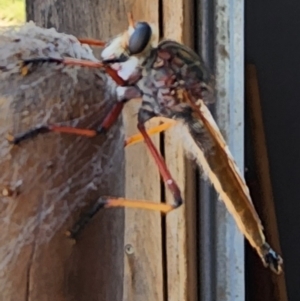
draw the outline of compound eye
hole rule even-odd
[[[151,28],[149,24],[145,22],[137,22],[135,26],[135,29],[129,40],[128,47],[128,48],[130,55],[134,55],[142,52],[148,44],[151,38],[152,32]]]

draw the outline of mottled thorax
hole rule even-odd
[[[150,54],[145,61],[141,79],[137,84],[139,88],[143,93],[143,97],[142,110],[146,110],[149,116],[152,110],[152,114],[171,118],[175,118],[184,116],[184,112],[190,107],[183,96],[183,91],[188,91],[192,99],[196,103],[199,99],[203,99],[205,103],[211,102],[213,98],[213,88],[211,85],[211,77],[208,71],[205,67],[201,59],[190,49],[174,41],[164,41],[159,44],[157,48],[152,49]]]

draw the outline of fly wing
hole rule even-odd
[[[197,101],[197,105],[191,101],[187,93],[185,97],[189,103],[193,110],[193,117],[194,123],[189,128],[190,135],[187,152],[192,152],[201,166],[223,201],[235,220],[239,228],[253,247],[257,249],[262,257],[262,247],[265,243],[265,239],[261,222],[253,205],[248,188],[244,180],[239,171],[237,166],[221,133],[208,108],[201,100]],[[195,135],[196,128],[201,130],[201,136],[204,141],[199,141]]]
[[[212,77],[201,58],[194,51],[187,47],[174,41],[167,40],[160,43],[148,60],[145,69],[150,75],[147,79],[156,87],[158,82],[162,82],[165,87],[163,97],[160,97],[158,104],[154,102],[157,106],[158,110],[161,115],[168,115],[168,118],[183,119],[187,126],[181,129],[185,134],[185,145],[187,152],[192,153],[205,172],[229,211],[233,216],[240,229],[254,248],[261,249],[265,242],[261,223],[252,203],[248,188],[243,178],[239,172],[236,164],[213,118],[205,104],[209,103],[208,99],[213,95],[214,88],[212,84]],[[166,101],[166,94],[173,101]],[[171,84],[175,77],[176,83]]]

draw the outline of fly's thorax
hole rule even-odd
[[[172,41],[164,41],[160,43],[154,49],[155,41],[155,35],[149,35],[149,25],[144,22],[140,22],[135,28],[131,27],[123,34],[118,36],[110,42],[103,51],[102,55],[103,59],[113,59],[120,58],[122,61],[110,65],[113,69],[117,70],[119,76],[130,85],[135,85],[143,97],[142,108],[146,111],[148,116],[162,116],[172,118],[189,106],[185,101],[183,95],[183,91],[188,91],[193,99],[201,99],[209,84],[209,73],[206,69],[201,58],[190,49],[179,43]],[[128,90],[122,90],[123,95]],[[118,95],[120,99],[126,96]],[[130,49],[136,53],[130,53]],[[140,36],[143,40],[139,41]],[[138,52],[139,48],[143,50]]]
[[[139,89],[135,86],[124,86],[126,87],[119,86],[118,88],[117,86],[116,92],[118,101],[125,102],[129,100],[142,97],[142,95]]]
[[[136,85],[142,94],[142,98],[141,111],[145,111],[147,113],[142,113],[143,117],[139,118],[146,122],[150,117],[159,116],[169,117],[171,112],[166,104],[166,99],[162,96],[162,92],[169,93],[170,89],[166,88],[166,89],[158,87],[157,82],[152,70],[148,70],[144,67],[142,71],[142,78],[138,81]]]
[[[209,73],[205,67],[200,57],[188,48],[176,42],[170,41],[164,41],[159,44],[157,48],[153,49],[150,54],[146,59],[143,66],[142,77],[138,83],[139,89],[144,93],[144,104],[148,111],[152,105],[152,110],[155,114],[167,117],[176,118],[180,112],[184,112],[189,105],[183,95],[186,90],[191,97],[191,100],[197,104],[197,99],[203,99],[204,101],[210,99],[207,96],[211,95],[213,90],[209,83],[210,78]]]

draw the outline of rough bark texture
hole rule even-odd
[[[90,128],[97,126],[111,107],[113,96],[111,83],[104,74],[95,75],[95,70],[76,69],[70,73],[68,69],[50,65],[38,66],[31,74],[24,77],[17,73],[9,74],[4,72],[0,73],[0,183],[2,195],[0,195],[0,222],[1,226],[0,243],[0,301],[39,300],[122,300],[123,268],[123,239],[124,215],[121,209],[101,211],[81,234],[76,244],[65,236],[64,232],[73,224],[85,207],[101,195],[111,195],[122,196],[124,192],[124,175],[123,136],[119,130],[120,122],[112,129],[107,137],[94,138],[76,137],[71,135],[47,134],[13,147],[4,139],[8,132],[19,133],[38,124],[60,122]],[[43,1],[31,1],[27,9],[28,18],[35,20],[42,26],[56,25],[57,29],[75,34],[89,36],[89,22],[82,26],[81,1],[59,1],[60,9],[49,1],[46,8]],[[95,27],[100,29],[101,16],[93,20],[99,24]],[[77,13],[76,21],[67,23]],[[89,1],[85,1],[84,5],[89,8]],[[0,49],[0,61],[4,52]]]

